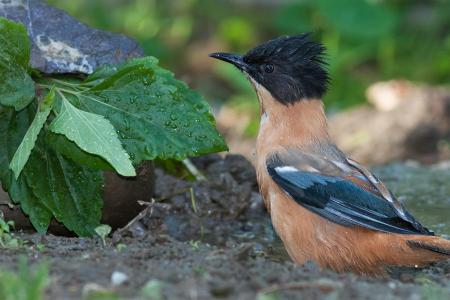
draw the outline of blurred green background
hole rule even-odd
[[[166,1],[154,0],[49,0],[50,4],[65,10],[82,21],[94,27],[115,32],[121,32],[138,40],[148,55],[153,55],[159,58],[163,66],[174,71],[176,75],[204,94],[214,104],[224,104],[257,116],[257,105],[253,91],[246,79],[230,66],[212,61],[206,54],[215,51],[234,51],[243,53],[259,43],[278,36],[312,31],[328,48],[329,69],[332,77],[332,85],[325,99],[329,111],[337,111],[365,102],[364,92],[368,85],[377,81],[395,78],[401,78],[433,84],[448,83],[450,78],[450,0],[430,0],[426,1],[412,0],[312,0],[308,1],[244,0],[225,1],[201,0]],[[253,135],[258,125],[249,124],[248,135]]]

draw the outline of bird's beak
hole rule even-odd
[[[228,53],[213,53],[209,54],[210,57],[218,59],[232,64],[242,71],[246,71],[248,66],[243,60],[243,57],[240,55]]]

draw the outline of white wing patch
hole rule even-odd
[[[283,166],[279,167],[275,167],[275,171],[276,169],[277,173],[281,173],[285,172],[286,173],[298,172],[300,171],[296,168],[291,166]]]

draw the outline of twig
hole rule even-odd
[[[192,188],[187,188],[180,190],[163,197],[157,200],[156,201],[153,197],[150,202],[148,202],[140,200],[137,201],[139,205],[143,206],[147,206],[146,208],[142,210],[139,214],[126,224],[124,227],[117,229],[115,233],[120,234],[127,230],[135,223],[143,218],[150,212],[150,215],[154,214],[153,213],[153,208],[154,204],[158,202],[162,202],[165,200],[169,199],[174,196],[178,195],[191,191],[191,200],[193,195]],[[195,209],[193,210],[196,210],[196,206]],[[195,198],[194,201],[195,203]]]
[[[138,202],[140,205],[144,205],[148,206],[144,209],[135,217],[130,221],[123,227],[118,229],[115,233],[119,235],[120,235],[127,230],[135,223],[139,221],[146,216],[149,211],[151,216],[153,212],[153,206],[155,203],[155,199],[152,198],[150,203],[148,202],[143,201],[139,200]]]
[[[182,162],[184,165],[188,170],[196,179],[198,181],[205,181],[206,179],[206,178],[197,168],[191,161],[191,160],[187,158],[182,161]]]

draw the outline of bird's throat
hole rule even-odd
[[[308,144],[329,139],[327,123],[322,101],[319,99],[302,99],[292,104],[288,105],[283,104],[275,99],[267,90],[260,86],[255,86],[260,104],[261,108],[261,120],[258,138],[258,145],[262,142],[282,146],[293,146],[297,147]]]

